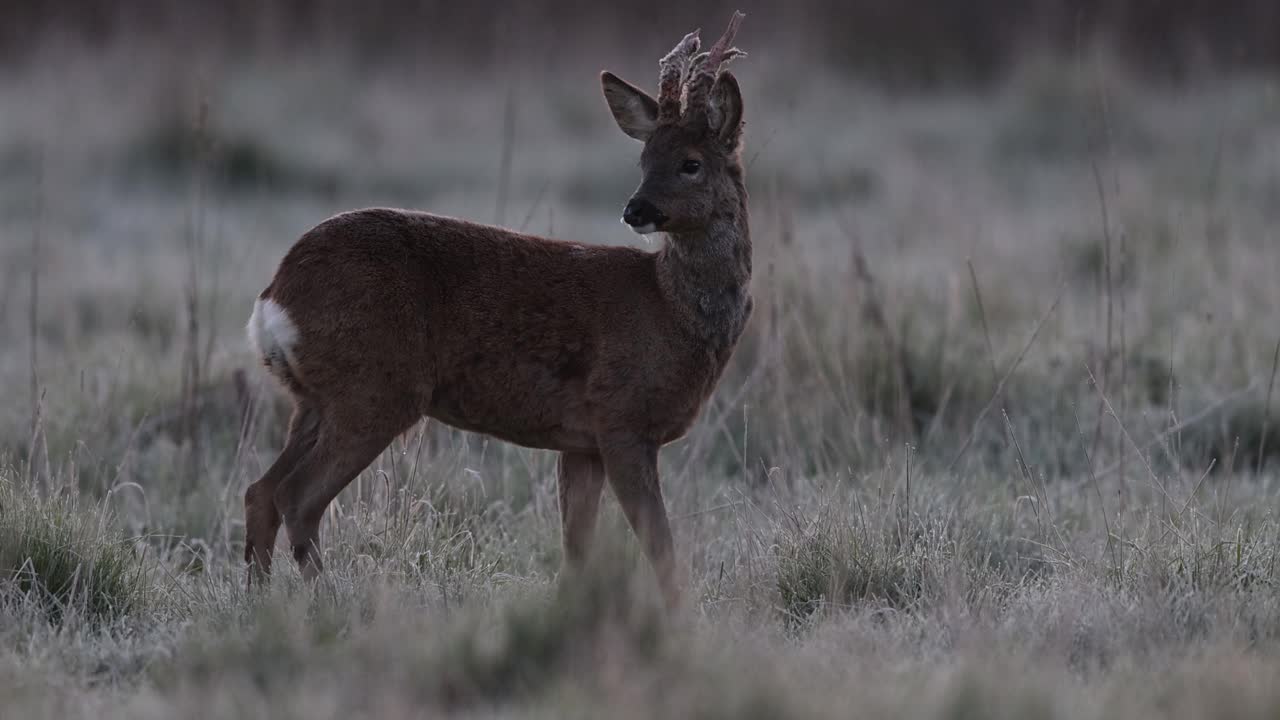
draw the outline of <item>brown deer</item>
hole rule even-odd
[[[606,71],[602,76],[604,98],[623,133],[641,142],[642,183],[626,205],[622,220],[637,233],[665,233],[665,242],[658,253],[545,239],[438,215],[391,209],[366,209],[336,215],[302,235],[253,306],[248,338],[268,370],[283,383],[296,404],[279,459],[245,493],[247,559],[250,583],[269,574],[276,535],[283,520],[295,560],[308,580],[322,571],[317,535],[325,508],[391,441],[425,416],[524,446],[559,451],[558,490],[566,571],[580,568],[586,559],[603,485],[607,479],[672,604],[678,596],[672,537],[658,481],[658,450],[686,433],[714,388],[751,313],[751,247],[741,150],[743,106],[738,81],[723,66],[742,53],[731,45],[743,15],[735,13],[724,36],[701,55],[697,31],[684,37],[660,62],[659,96],[653,97]]]

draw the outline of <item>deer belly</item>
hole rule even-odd
[[[466,378],[441,383],[433,390],[428,415],[457,428],[488,435],[526,447],[567,451],[593,451],[596,447],[595,436],[580,392],[564,392],[565,388],[556,388],[561,392],[554,392],[538,383],[522,383],[509,376],[501,378],[486,376],[483,381]]]

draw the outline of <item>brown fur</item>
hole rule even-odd
[[[266,575],[282,519],[305,577],[320,571],[317,543],[320,518],[332,499],[396,437],[424,416],[529,447],[561,451],[559,482],[566,565],[584,563],[606,477],[673,602],[678,592],[671,538],[657,474],[657,449],[686,433],[714,388],[751,312],[751,248],[740,150],[741,102],[737,84],[726,72],[716,90],[732,107],[730,126],[712,127],[704,120],[645,125],[657,103],[629,85],[619,90],[608,73],[602,80],[619,125],[649,132],[642,155],[643,181],[636,195],[654,203],[670,218],[665,245],[656,253],[547,239],[431,214],[391,209],[358,210],[333,217],[305,234],[285,256],[273,280],[260,296],[282,305],[298,331],[289,362],[267,362],[297,403],[286,446],[275,464],[246,493],[246,560],[257,574]],[[703,163],[697,178],[680,174],[681,164],[691,157]]]

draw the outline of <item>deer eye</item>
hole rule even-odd
[[[701,168],[701,162],[695,159],[686,159],[681,166],[681,172],[684,174],[692,175],[697,173]]]

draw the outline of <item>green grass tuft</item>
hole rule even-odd
[[[31,601],[43,609],[50,621],[56,624],[73,612],[81,613],[93,624],[104,624],[129,615],[145,604],[149,587],[144,564],[135,552],[133,543],[115,531],[105,511],[90,512],[81,507],[73,495],[47,497],[25,485],[11,472],[0,473],[0,602]]]

